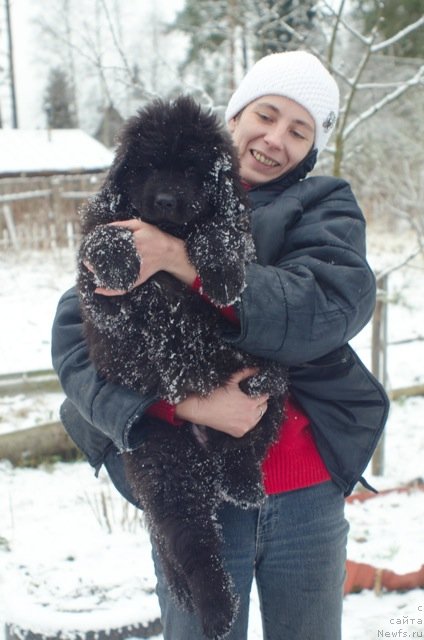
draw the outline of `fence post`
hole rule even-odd
[[[11,207],[7,204],[3,204],[3,213],[5,220],[6,225],[11,243],[14,249],[19,250],[19,242],[16,230],[16,228]]]
[[[372,322],[372,345],[371,368],[373,374],[382,384],[385,387],[387,383],[387,304],[388,282],[388,276],[387,274],[377,279],[377,300]],[[372,471],[373,475],[380,476],[384,474],[384,459],[385,435],[384,431],[372,459]]]
[[[50,204],[51,208],[50,215],[54,220],[61,209],[61,199],[60,195],[63,188],[60,178],[60,176],[52,176],[50,180],[50,187],[51,191],[50,198]]]

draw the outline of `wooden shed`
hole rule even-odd
[[[99,188],[105,172],[112,162],[113,152],[85,132],[77,129],[44,130],[0,129],[0,246],[6,248],[46,248],[75,243],[79,228],[78,209],[83,200]]]

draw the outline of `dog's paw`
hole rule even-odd
[[[264,365],[261,365],[258,373],[240,382],[240,386],[243,392],[252,397],[255,397],[267,393],[271,395],[281,395],[287,392],[288,386],[288,379],[287,370],[276,362]]]
[[[221,570],[209,572],[201,569],[197,573],[192,576],[191,585],[194,605],[201,621],[205,636],[213,640],[223,640],[230,631],[233,625],[237,615],[239,607],[239,598],[234,594],[231,580],[228,575]]]
[[[245,285],[245,276],[246,268],[243,243],[244,237],[238,230],[230,227],[223,228],[213,220],[208,223],[204,223],[200,232],[196,230],[186,238],[186,246],[189,258],[200,277],[203,291],[210,299],[214,303],[220,306],[230,305],[239,299]]]
[[[220,602],[218,596],[214,602],[210,604],[207,610],[202,617],[202,624],[205,635],[213,640],[224,640],[231,630],[233,624],[237,613],[237,603],[229,606],[226,602]]]
[[[193,612],[194,608],[192,593],[182,572],[174,570],[172,576],[168,573],[166,573],[167,581],[171,596],[174,600],[177,606],[181,609],[188,612]]]
[[[245,271],[243,265],[236,265],[228,267],[223,265],[214,267],[204,266],[198,268],[198,272],[202,283],[202,290],[215,305],[222,306],[229,306],[239,300],[242,291],[245,285]]]
[[[121,227],[102,225],[90,232],[83,242],[80,254],[80,259],[89,263],[94,270],[96,285],[112,289],[129,291],[134,284],[140,271],[141,260],[135,249],[131,230]]]

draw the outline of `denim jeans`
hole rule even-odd
[[[240,609],[234,625],[226,640],[247,640],[249,605],[252,580],[256,578],[261,610],[264,640],[340,640],[343,590],[348,526],[344,516],[344,497],[340,490],[330,481],[310,487],[267,497],[265,504],[258,509],[245,510],[227,503],[219,509],[218,520],[222,527],[224,565],[232,576],[236,590],[240,598]],[[157,581],[157,591],[162,614],[164,640],[205,640],[197,617],[179,609],[170,595],[156,554],[153,550]]]

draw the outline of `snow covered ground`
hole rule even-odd
[[[114,627],[153,620],[159,615],[154,589],[154,578],[147,535],[138,513],[127,505],[111,487],[105,474],[96,479],[86,463],[56,464],[35,469],[14,469],[4,460],[0,465],[0,640],[5,620],[28,624],[35,619],[46,633],[58,627],[71,629],[77,616],[79,629]],[[0,256],[0,373],[50,368],[50,327],[59,295],[73,283],[74,259],[67,251],[50,254],[4,254]],[[424,561],[424,493],[413,489],[410,493],[391,493],[366,502],[347,504],[347,515],[351,525],[348,556],[352,560],[367,562],[402,573],[418,569]],[[416,590],[403,594],[384,594],[378,598],[372,591],[345,597],[344,640],[372,640],[383,637],[424,637],[424,591]],[[403,485],[423,475],[424,443],[424,398],[418,397],[393,403],[387,429],[385,452],[385,475],[380,479],[366,473],[370,483],[380,489]],[[414,264],[390,275],[389,339],[398,341],[421,336],[424,317],[424,283],[422,262],[416,260]],[[56,419],[61,393],[42,398],[0,397],[0,433]],[[424,341],[418,341],[390,347],[388,368],[389,383],[393,388],[424,382]],[[402,241],[370,234],[370,262],[378,268],[399,262],[408,251]],[[253,592],[249,640],[262,639],[256,596]],[[370,357],[370,331],[367,327],[353,343],[368,365]],[[87,613],[94,608],[94,616]]]

